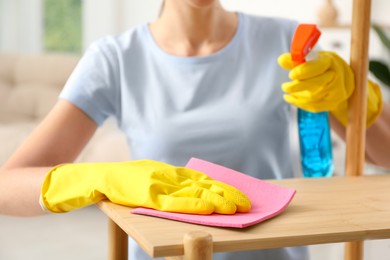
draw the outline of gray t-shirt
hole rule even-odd
[[[261,179],[293,178],[293,168],[290,145],[290,106],[283,101],[281,84],[288,80],[288,72],[278,66],[277,59],[280,54],[288,51],[297,23],[283,19],[253,16],[239,13],[239,25],[234,37],[225,47],[212,55],[201,57],[180,57],[171,55],[161,50],[154,40],[146,24],[138,26],[117,36],[106,37],[97,41],[88,49],[68,81],[60,97],[73,103],[89,115],[100,126],[107,117],[115,117],[119,126],[126,135],[133,159],[151,159],[177,165],[185,165],[192,156],[219,164]],[[306,259],[306,250],[302,248],[285,248],[281,249],[216,254],[214,259],[298,259]],[[130,239],[130,259],[149,259],[143,251]]]

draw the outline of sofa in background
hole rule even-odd
[[[46,115],[54,105],[61,90],[78,61],[79,57],[67,54],[16,54],[0,53],[0,148],[0,165],[2,165]],[[124,135],[116,127],[115,122],[110,120],[100,128],[99,128],[90,142],[78,158],[77,161],[120,161],[129,159],[129,153]]]

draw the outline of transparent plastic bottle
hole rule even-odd
[[[298,128],[302,169],[304,177],[328,177],[332,175],[334,167],[333,162],[331,137],[328,116],[328,112],[311,113],[301,109],[298,109]]]

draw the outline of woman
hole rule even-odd
[[[122,204],[116,193],[119,180],[130,178],[129,185],[143,183],[144,175],[149,180],[151,170],[168,169],[176,174],[178,170],[173,166],[157,163],[164,162],[174,165],[183,165],[192,157],[197,157],[264,179],[293,177],[289,145],[290,105],[283,100],[282,83],[288,80],[288,71],[281,68],[276,62],[281,53],[289,52],[290,42],[297,24],[288,20],[259,17],[225,11],[218,0],[166,0],[160,17],[154,22],[136,27],[120,35],[99,40],[88,49],[67,83],[56,106],[29,138],[1,169],[0,208],[2,214],[30,215],[42,213],[36,199],[40,196],[42,207],[55,212],[68,211],[97,201],[105,197]],[[332,108],[337,118],[345,116],[340,104],[345,105],[353,88],[353,82],[344,80],[352,75],[346,65],[332,54],[324,53],[318,61],[300,66],[309,69],[297,70],[288,64],[292,59],[287,55],[280,59],[282,67],[292,70],[294,82],[283,89],[288,92],[287,101],[298,106],[303,103],[323,104],[321,96],[332,96],[327,93],[345,89],[345,95]],[[127,138],[134,159],[151,159],[145,164],[128,164],[83,165],[71,164],[89,140],[97,128],[108,116],[114,116]],[[386,121],[390,119],[389,107],[385,105],[382,113],[377,91],[371,91],[375,103],[369,115],[375,121],[368,131],[367,140],[367,154],[374,162],[387,166],[382,154],[387,148],[376,149],[375,142],[386,137]],[[215,254],[215,259],[307,259],[306,248],[284,248],[280,249]],[[67,184],[74,193],[83,194],[94,188],[94,180],[102,174],[108,178],[101,189],[113,192],[86,199],[80,204],[72,201],[65,203],[63,188]],[[241,204],[227,196],[226,203],[230,205],[227,209],[213,203],[213,199],[205,199],[211,206],[197,212],[205,214],[215,211],[228,214],[238,211],[248,211],[250,207],[247,202]],[[320,78],[324,95],[311,95],[303,97],[298,92],[305,90],[305,81]],[[130,193],[152,204],[145,205],[161,209],[159,202],[150,201],[142,185],[135,185]],[[130,259],[149,259],[146,255],[134,242],[130,241]],[[167,203],[168,210],[183,212],[197,207],[195,202],[191,208],[176,202]],[[213,182],[198,173],[186,172],[200,182]],[[339,132],[343,131],[343,126],[335,119],[331,119]],[[122,171],[136,172],[135,176],[130,177]],[[135,200],[130,205],[140,205],[141,201]],[[229,195],[230,187],[218,186],[226,189]],[[329,75],[338,80],[328,80]]]

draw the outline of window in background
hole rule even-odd
[[[81,53],[82,49],[82,5],[81,0],[44,0],[44,50],[52,52],[62,52]]]

